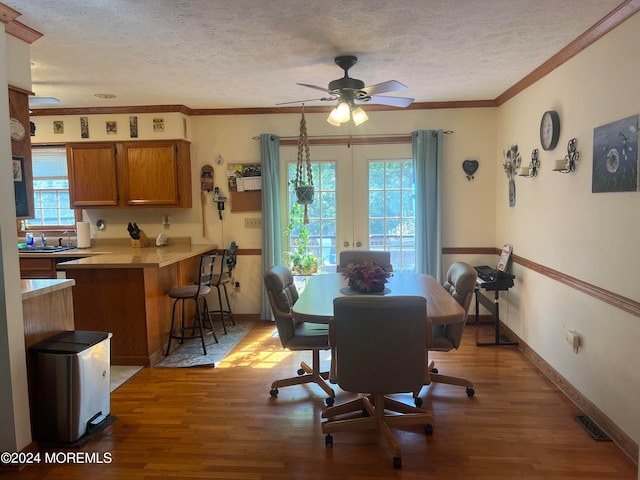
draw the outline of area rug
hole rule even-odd
[[[169,355],[153,365],[153,367],[166,368],[207,367],[213,367],[223,359],[248,332],[254,326],[253,322],[237,322],[236,325],[227,325],[227,334],[224,334],[223,329],[219,322],[214,324],[214,330],[218,339],[217,344],[210,333],[205,335],[205,343],[207,352],[204,356],[200,338],[185,340],[182,345],[178,344],[176,340],[172,340],[172,350]]]

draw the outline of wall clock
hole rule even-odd
[[[15,141],[19,141],[23,139],[25,135],[25,129],[19,120],[15,118],[10,118],[10,131],[11,139]]]
[[[540,125],[540,139],[541,145],[544,150],[551,150],[555,148],[559,139],[560,127],[560,122],[558,113],[555,111],[545,111],[542,117]]]

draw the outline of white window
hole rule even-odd
[[[34,218],[28,221],[30,227],[38,226],[47,227],[62,227],[67,228],[75,225],[75,212],[70,207],[69,184],[67,170],[66,150],[64,146],[33,146],[32,151],[33,185],[34,191]]]
[[[313,179],[316,193],[314,203],[309,206],[309,225],[310,249],[319,259],[319,271],[335,271],[336,257],[342,249],[365,249],[390,251],[394,271],[415,271],[415,186],[410,144],[400,145],[314,146],[311,151]],[[287,199],[287,214],[295,204],[296,198],[290,183],[296,172],[296,149],[284,148],[280,151],[287,167],[287,180],[289,184]],[[283,250],[295,250],[298,238],[297,231],[291,231],[289,237],[289,244]],[[286,227],[288,216],[282,220]]]

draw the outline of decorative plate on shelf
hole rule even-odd
[[[10,131],[11,139],[15,141],[19,141],[23,139],[25,135],[25,128],[18,119],[12,117],[10,120]]]

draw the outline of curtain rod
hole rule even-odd
[[[309,143],[312,145],[345,145],[349,146],[355,144],[382,144],[411,143],[411,134],[379,134],[377,135],[345,135],[323,136],[308,136]],[[280,137],[280,144],[285,146],[292,145],[297,145],[298,137],[288,136],[290,137]],[[455,132],[451,130],[447,130],[442,133],[449,135]],[[252,140],[259,140],[260,136],[253,136]]]

